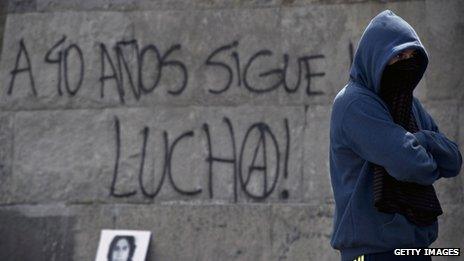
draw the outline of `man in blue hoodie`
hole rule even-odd
[[[386,67],[419,54],[422,59],[416,72],[417,80],[412,88],[416,86],[426,69],[428,62],[427,52],[413,28],[405,21],[390,10],[386,10],[374,17],[364,31],[357,48],[351,69],[349,82],[336,96],[333,102],[330,125],[330,175],[336,205],[335,209],[332,234],[330,242],[331,246],[340,251],[342,261],[354,260],[361,256],[365,260],[406,260],[392,254],[395,248],[421,248],[428,247],[437,239],[438,225],[436,221],[429,225],[419,226],[411,222],[404,215],[397,213],[387,213],[378,211],[374,205],[372,163],[384,167],[389,175],[399,181],[416,183],[422,185],[431,185],[440,178],[452,178],[460,173],[462,158],[457,144],[440,132],[435,122],[430,115],[422,106],[417,98],[412,97],[412,114],[419,130],[413,133],[408,131],[402,126],[394,122],[387,103],[380,96],[383,75]],[[431,258],[423,256],[413,260],[431,260]]]

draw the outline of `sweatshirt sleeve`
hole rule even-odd
[[[431,153],[424,148],[416,137],[398,124],[394,123],[387,109],[379,102],[373,99],[357,99],[350,103],[347,107],[344,113],[341,128],[348,146],[357,154],[362,158],[376,164],[383,166],[389,174],[398,180],[418,183],[424,185],[430,185],[439,178],[439,173],[436,161]]]
[[[460,171],[462,163],[462,157],[457,144],[447,138],[444,134],[439,131],[438,127],[432,117],[425,111],[425,115],[430,121],[432,126],[431,130],[421,130],[415,133],[415,135],[418,139],[423,140],[423,143],[426,144],[427,149],[433,156],[437,163],[437,166],[439,170],[439,177],[449,178],[454,177],[458,175]]]

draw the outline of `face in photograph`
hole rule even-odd
[[[109,248],[108,255],[108,261],[132,261],[132,259],[135,249],[135,238],[132,236],[115,236],[112,241]]]

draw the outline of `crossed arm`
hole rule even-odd
[[[360,98],[351,102],[345,110],[342,125],[342,131],[349,147],[361,157],[373,163],[383,166],[389,174],[399,180],[413,182],[424,185],[432,184],[441,177],[449,178],[458,175],[462,164],[462,158],[457,144],[447,138],[444,134],[440,133],[433,119],[427,114],[433,124],[432,130],[421,130],[413,134],[394,122],[386,108],[379,102],[373,99]]]

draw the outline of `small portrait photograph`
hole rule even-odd
[[[104,229],[101,232],[97,253],[95,261],[143,261],[145,260],[149,244],[151,232],[149,231],[127,230],[111,230]]]

